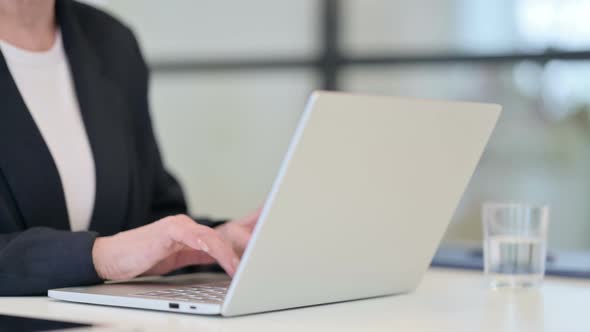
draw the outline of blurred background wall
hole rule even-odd
[[[218,217],[236,217],[246,214],[264,201],[308,95],[315,88],[412,97],[453,99],[501,103],[505,112],[446,235],[446,242],[468,242],[481,240],[480,214],[482,201],[515,201],[550,204],[551,210],[550,247],[562,249],[590,249],[590,26],[587,16],[590,11],[590,0],[253,0],[240,1],[220,0],[102,0],[95,3],[125,21],[136,33],[152,70],[151,97],[152,114],[163,154],[168,166],[182,181],[193,213]]]

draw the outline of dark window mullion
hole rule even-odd
[[[387,54],[367,56],[349,57],[341,57],[340,60],[343,65],[387,65],[410,64],[428,64],[451,63],[496,63],[522,61],[528,60],[532,61],[545,62],[552,60],[590,60],[590,50],[586,51],[552,51],[541,53],[505,53],[473,55],[469,54],[444,54],[422,55],[418,54],[408,55],[397,55]]]
[[[340,0],[323,0],[323,15],[320,16],[321,21],[320,23],[322,39],[322,52],[320,58],[320,68],[323,78],[323,89],[328,90],[337,90],[339,86],[338,78],[341,54],[340,55],[339,42],[340,28],[339,24],[340,12]]]

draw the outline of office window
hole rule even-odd
[[[136,32],[148,59],[155,61],[203,60],[273,58],[315,55],[319,47],[316,33],[318,20],[315,16],[318,12],[318,2],[313,0],[257,0],[243,1],[221,0],[177,0],[166,2],[155,0],[140,1],[128,0],[107,1],[107,8],[123,18]]]
[[[580,50],[590,48],[590,26],[586,24],[587,14],[590,10],[590,2],[583,0],[449,0],[431,1],[427,0],[399,1],[369,0],[362,1],[350,0],[342,0],[342,41],[343,49],[346,53],[360,56],[378,53],[392,54],[439,53],[453,53],[464,52],[480,54],[502,52],[533,51],[552,49]]]
[[[489,200],[512,200],[550,203],[552,210],[550,248],[590,250],[590,92],[590,25],[587,21],[590,0],[394,0],[254,0],[245,2],[204,0],[160,2],[104,1],[104,6],[127,21],[137,31],[154,73],[152,92],[154,118],[166,160],[187,186],[191,205],[198,212],[227,217],[242,215],[268,188],[308,92],[315,88],[420,97],[494,102],[503,104],[505,112],[455,216],[445,240],[446,244],[481,240],[480,216],[481,202]],[[180,147],[192,138],[197,151],[194,156],[183,156]],[[250,154],[257,156],[245,166],[233,163]],[[268,164],[259,169],[258,158],[268,158]],[[231,101],[216,98],[225,93]]]
[[[315,73],[308,71],[279,70],[270,72],[202,73],[198,75],[171,73],[156,73],[153,78],[151,97],[154,121],[163,155],[173,173],[179,177],[185,188],[191,211],[218,217],[240,216],[260,206],[266,198],[305,103],[307,97],[317,83]]]
[[[453,0],[431,1],[427,0],[405,1],[393,1],[371,0],[366,1],[342,0],[342,16],[343,48],[348,54],[361,55],[371,54],[376,52],[401,54],[406,53],[448,52],[463,51],[506,50],[514,49],[518,41],[514,32],[515,28],[510,9],[513,0]]]
[[[266,197],[309,93],[319,86],[318,72],[315,67],[306,65],[319,51],[319,2],[312,0],[295,1],[285,0],[254,0],[243,2],[224,0],[177,0],[169,2],[119,0],[115,1],[99,1],[99,5],[122,19],[135,31],[147,59],[152,68],[151,103],[155,127],[165,161],[184,186],[191,213],[221,218],[239,217],[260,206]]]
[[[539,66],[532,63],[521,62],[513,64],[492,65],[474,64],[413,65],[367,68],[345,68],[342,78],[343,88],[348,91],[427,98],[439,98],[501,103],[504,111],[482,159],[450,227],[445,240],[449,242],[480,242],[482,238],[480,222],[481,204],[486,201],[510,201],[544,203],[551,205],[550,247],[561,249],[590,249],[590,203],[590,109],[588,100],[574,84],[568,84],[568,73],[576,71],[576,76],[590,70],[590,62],[577,63],[560,62]],[[589,76],[583,76],[584,87],[590,84]]]

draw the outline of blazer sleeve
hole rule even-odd
[[[48,289],[80,285],[98,284],[101,280],[95,271],[92,259],[92,248],[97,235],[92,232],[77,232],[63,231],[41,227],[36,227],[20,232],[0,234],[0,296],[45,295]],[[63,259],[55,259],[55,257],[63,257]]]

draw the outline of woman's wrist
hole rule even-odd
[[[95,241],[92,250],[92,258],[95,270],[98,276],[103,280],[108,280],[110,275],[108,265],[108,259],[105,259],[106,251],[108,245],[108,241],[107,237],[98,237]]]

